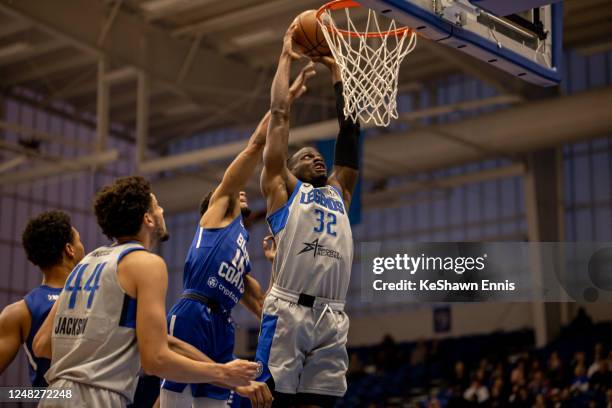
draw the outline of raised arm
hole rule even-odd
[[[257,364],[240,360],[236,360],[226,364],[219,364],[196,361],[183,356],[171,350],[168,345],[168,337],[166,329],[165,299],[167,287],[167,271],[164,261],[156,255],[143,251],[136,251],[123,258],[118,271],[120,282],[128,294],[134,293],[137,300],[136,323],[136,332],[142,367],[146,373],[178,382],[192,383],[211,382],[219,382],[234,386],[248,385],[257,371]]]
[[[29,317],[29,312],[24,300],[11,304],[5,307],[0,314],[0,374],[4,371],[13,360],[17,354],[21,345],[25,341],[24,325]]]
[[[280,56],[276,73],[274,77],[271,89],[271,117],[267,135],[267,141],[263,155],[264,167],[261,178],[262,193],[266,197],[268,214],[281,207],[287,200],[291,191],[296,187],[297,179],[288,171],[287,163],[290,112],[291,102],[289,95],[289,83],[290,69],[292,60],[301,57],[293,49],[293,34],[297,27],[294,23],[284,35],[283,48]]]
[[[223,220],[227,213],[227,209],[231,202],[230,198],[236,196],[243,190],[261,158],[266,141],[266,137],[270,121],[271,114],[269,110],[261,120],[248,142],[246,147],[240,152],[227,169],[220,184],[214,192],[209,203],[209,209],[203,217],[202,224],[217,224]],[[296,99],[300,97],[306,90],[306,84],[309,78],[313,76],[315,72],[313,64],[303,68],[292,84],[288,91],[288,96],[290,105]],[[233,213],[232,218],[238,215]]]
[[[338,188],[342,191],[344,201],[347,209],[350,205],[353,191],[358,180],[359,168],[359,145],[360,125],[358,121],[354,122],[352,119],[344,117],[344,109],[343,86],[339,70],[333,58],[329,57],[323,57],[317,60],[327,66],[331,73],[333,86],[335,91],[337,116],[339,124],[339,131],[336,142],[334,157],[334,167],[328,182]]]

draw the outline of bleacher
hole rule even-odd
[[[494,407],[561,407],[612,407],[611,368],[612,323],[593,325],[588,322],[575,322],[565,328],[559,337],[543,348],[536,348],[533,330],[528,330],[406,343],[396,343],[387,336],[380,345],[349,349],[350,362],[347,393],[337,407],[432,407],[452,408],[477,406]],[[603,358],[608,362],[608,375],[598,375],[597,381],[604,383],[594,390],[592,377],[584,379],[590,386],[585,390],[571,385],[577,380],[573,371],[578,353],[584,355],[585,369],[590,367],[596,358],[594,350],[597,344],[604,354]],[[478,399],[474,394],[471,399],[465,397],[466,388],[472,386],[482,394]],[[549,368],[549,359],[556,352],[561,362],[556,369]],[[463,378],[458,378],[454,368],[457,362],[463,362],[465,369]],[[519,364],[524,366],[524,380],[520,380],[523,369],[519,368],[513,373]]]

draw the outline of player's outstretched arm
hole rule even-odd
[[[126,292],[135,294],[137,302],[136,331],[142,366],[146,373],[178,382],[193,383],[206,382],[218,382],[234,386],[247,386],[256,374],[258,364],[241,360],[236,360],[226,364],[217,364],[192,360],[169,349],[166,327],[165,299],[167,287],[167,271],[165,263],[159,256],[143,251],[136,251],[124,257],[119,267],[120,280]]]
[[[267,134],[267,141],[263,153],[264,167],[261,178],[261,184],[262,192],[267,202],[267,212],[271,213],[285,204],[289,196],[289,192],[293,190],[297,184],[297,179],[288,171],[287,163],[290,111],[291,101],[289,91],[289,81],[291,60],[301,58],[293,49],[293,34],[297,27],[296,23],[292,24],[285,34],[283,42],[283,48],[280,56],[276,73],[274,77],[271,89],[271,116]]]
[[[213,193],[210,199],[207,211],[203,215],[199,225],[205,227],[213,228],[223,221],[226,216],[228,208],[232,201],[246,185],[261,157],[263,148],[265,144],[267,128],[270,120],[270,114],[268,111],[261,120],[248,142],[246,147],[240,152],[225,171],[222,181]],[[238,215],[233,213],[232,218]]]
[[[244,280],[245,290],[240,302],[260,321],[262,312],[264,299],[265,299],[265,294],[262,290],[261,286],[257,280],[250,275],[244,275]]]
[[[23,326],[30,317],[25,301],[21,300],[5,307],[0,314],[0,374],[4,371],[13,360],[17,354],[24,339]]]
[[[171,335],[168,335],[168,345],[171,350],[186,357],[190,359],[205,362],[215,363],[212,359],[198,349],[192,345],[177,338]]]
[[[45,320],[37,332],[33,340],[33,350],[36,357],[43,358],[51,359],[52,355],[52,329],[58,306],[59,302],[56,300]]]
[[[339,124],[339,131],[336,142],[334,157],[334,167],[329,179],[329,183],[337,187],[342,191],[345,204],[348,209],[358,177],[359,167],[359,144],[360,126],[358,121],[354,122],[351,118],[345,118],[344,113],[343,85],[338,67],[332,57],[322,57],[315,60],[327,66],[331,73],[335,93],[337,116]]]
[[[220,184],[214,192],[209,203],[209,208],[203,216],[201,224],[206,226],[217,224],[222,221],[227,213],[227,208],[231,201],[230,198],[236,196],[243,190],[256,167],[260,161],[266,141],[266,137],[270,121],[271,114],[269,110],[261,120],[254,132],[249,139],[246,147],[240,152],[227,169]],[[300,73],[296,78],[289,89],[289,98],[290,104],[301,96],[307,90],[306,86],[307,80],[315,74],[314,66],[308,65],[302,69]]]

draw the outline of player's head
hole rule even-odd
[[[246,192],[240,191],[237,203],[240,207],[241,213],[244,219],[249,217],[251,213],[251,210],[248,205],[248,201],[247,197]],[[213,192],[212,190],[201,200],[199,212],[201,218],[208,209]],[[228,213],[233,212],[233,207],[236,203],[231,203],[228,207]]]
[[[242,215],[245,219],[249,217],[251,213],[251,209],[249,208],[248,199],[247,195],[245,191],[240,191],[239,194],[239,204],[241,212]]]
[[[199,212],[201,218],[208,209],[213,192],[214,191],[209,191],[204,197],[201,201],[200,203]]]
[[[97,193],[94,204],[94,209],[98,222],[104,234],[111,239],[117,239],[135,237],[139,234],[143,233],[153,238],[154,242],[169,240],[169,236],[163,215],[163,208],[158,204],[156,196],[152,193],[150,183],[142,177],[136,176],[117,178],[113,183],[104,187]]]
[[[316,149],[312,147],[304,147],[299,150],[290,157],[288,161],[287,166],[291,173],[299,179],[300,181],[311,184],[315,187],[321,187],[327,184],[327,170],[324,159],[320,152]]]
[[[29,261],[43,270],[52,267],[64,264],[71,269],[84,257],[84,248],[77,230],[72,226],[70,217],[66,212],[54,210],[43,212],[34,218],[30,219],[22,235],[22,243]]]

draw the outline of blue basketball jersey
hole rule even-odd
[[[241,214],[224,228],[217,228],[209,229],[198,227],[186,258],[184,270],[184,289],[186,293],[192,292],[200,294],[217,301],[225,310],[230,310],[238,303],[244,292],[244,275],[251,271],[251,266],[246,246],[249,238],[249,234],[244,226]]]
[[[24,298],[26,304],[31,315],[31,324],[30,331],[26,340],[25,345],[26,352],[29,364],[29,373],[32,386],[37,387],[47,387],[47,383],[44,378],[44,376],[50,365],[50,360],[45,358],[40,358],[35,356],[32,348],[33,339],[43,323],[62,290],[62,288],[53,288],[45,285],[41,285],[28,293]]]

